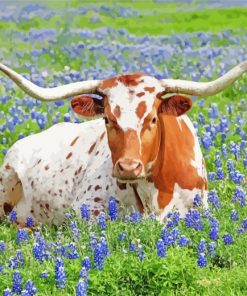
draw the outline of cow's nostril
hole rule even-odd
[[[124,168],[122,167],[120,162],[119,161],[118,166],[121,171],[124,171]]]

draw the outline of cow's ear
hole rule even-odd
[[[104,110],[103,99],[97,99],[87,95],[80,95],[78,96],[73,98],[71,102],[71,105],[74,112],[82,116],[89,117],[98,117],[103,115],[104,114]]]
[[[184,96],[178,95],[173,95],[173,96],[163,99],[162,98],[162,102],[159,108],[159,113],[162,113],[166,115],[177,116],[179,116],[187,112],[192,106],[192,100],[189,98]]]

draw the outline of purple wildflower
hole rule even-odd
[[[111,220],[113,221],[117,220],[118,215],[117,208],[117,203],[115,198],[114,197],[110,197],[109,201],[108,202],[108,212]]]
[[[64,264],[61,258],[57,258],[55,262],[55,279],[56,287],[59,289],[64,289],[66,286],[66,274],[64,266]]]
[[[204,253],[200,253],[198,257],[197,263],[200,268],[207,266],[207,262],[206,257]]]
[[[229,245],[233,243],[233,239],[231,235],[228,233],[223,236],[223,241],[225,245]]]
[[[166,256],[166,248],[164,243],[162,239],[159,239],[157,242],[157,256],[158,256],[162,258]]]
[[[22,278],[19,271],[17,270],[13,272],[13,280],[12,278],[13,286],[12,291],[17,294],[21,294],[22,288]]]
[[[87,294],[87,284],[84,280],[80,279],[76,287],[76,296],[86,296]]]
[[[198,210],[189,210],[187,214],[186,213],[185,222],[187,227],[194,229],[199,231],[203,229],[203,226],[200,214]]]
[[[87,221],[89,221],[90,217],[90,210],[88,205],[84,203],[81,205],[80,211],[81,215],[81,218]]]

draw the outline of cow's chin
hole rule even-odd
[[[116,177],[117,181],[117,182],[122,183],[130,183],[128,184],[136,183],[146,178],[143,176],[135,178],[119,177],[120,176]]]

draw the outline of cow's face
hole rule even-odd
[[[180,96],[172,96],[166,99],[160,99],[165,92],[159,81],[152,77],[139,74],[132,74],[109,79],[102,82],[98,90],[103,99],[101,100],[84,95],[76,97],[72,100],[71,104],[75,112],[81,115],[90,117],[100,115],[104,117],[108,136],[108,141],[112,156],[113,168],[113,174],[119,181],[126,182],[133,182],[141,178],[145,178],[152,174],[152,168],[158,156],[160,145],[162,135],[160,126],[161,114],[178,116],[189,110],[191,106],[191,101],[189,98]]]

